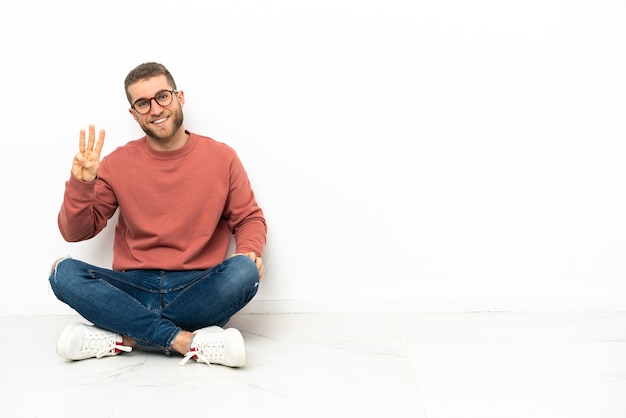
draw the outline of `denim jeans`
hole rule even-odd
[[[173,340],[181,330],[191,331],[213,325],[224,326],[234,314],[243,308],[257,293],[259,282],[259,271],[254,262],[247,256],[237,255],[208,270],[180,271],[136,270],[121,272],[98,267],[70,258],[64,259],[57,263],[49,278],[52,289],[59,300],[67,304],[95,326],[127,336],[135,340],[139,346],[162,348],[170,351]]]

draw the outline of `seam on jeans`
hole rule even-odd
[[[118,277],[107,274],[105,272],[98,270],[89,270],[89,272],[92,276],[93,279],[102,280],[108,283],[107,281],[101,277],[105,277],[115,282],[120,283],[139,290],[149,293],[155,294],[159,293],[159,289],[151,289],[141,286],[137,285],[131,281],[118,279]]]
[[[165,291],[164,287],[165,279],[165,272],[161,269],[159,276],[159,309],[162,311],[164,308],[164,295]]]
[[[172,346],[173,342],[176,337],[182,330],[182,328],[177,326],[176,330],[169,336],[165,344],[165,346],[164,348],[168,350],[173,350]]]
[[[176,287],[177,288],[170,289],[168,293],[174,292],[178,292],[178,295],[167,304],[167,306],[164,306],[163,309],[166,309],[172,306],[178,299],[189,291],[189,289],[199,283],[200,281],[210,277],[213,273],[212,269],[211,271],[207,271],[202,274],[196,278],[192,281]]]
[[[161,347],[160,344],[146,340],[142,339],[135,335],[125,335],[133,339],[141,345],[151,347],[166,348],[168,347]],[[99,280],[102,284],[107,286],[113,290],[120,293],[124,294],[126,293],[122,290],[103,279],[95,277],[95,280]],[[136,304],[147,311],[151,312],[152,310],[146,308],[145,306],[135,299],[131,297],[132,301]],[[111,330],[111,331],[124,334],[118,330]]]

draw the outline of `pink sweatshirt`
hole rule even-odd
[[[190,139],[182,149],[167,152],[157,151],[149,146],[146,137],[127,143],[102,159],[97,179],[93,182],[83,182],[72,176],[66,184],[64,199],[58,218],[59,230],[66,241],[75,242],[90,239],[99,233],[119,208],[119,218],[115,231],[113,269],[121,271],[137,269],[184,270],[207,269],[223,261],[226,256],[232,233],[235,238],[237,252],[253,252],[261,257],[266,241],[266,225],[264,215],[257,203],[246,173],[235,151],[227,145],[209,138],[190,133]]]

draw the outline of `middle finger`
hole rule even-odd
[[[87,147],[86,151],[93,151],[94,147],[95,137],[95,127],[92,125],[90,125],[89,128],[89,134],[88,138]]]

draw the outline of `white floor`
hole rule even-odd
[[[504,313],[416,314],[240,314],[228,324],[241,330],[247,342],[248,365],[240,370],[191,362],[179,367],[180,357],[168,357],[160,353],[134,351],[113,357],[68,363],[55,354],[56,338],[64,326],[78,317],[0,317],[0,386],[0,417],[8,417],[215,417],[224,416],[273,417],[313,417],[544,418],[626,418],[626,313],[554,313],[544,314]]]

